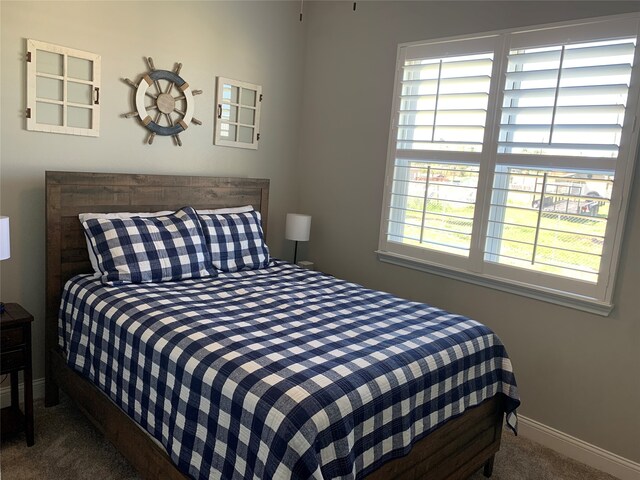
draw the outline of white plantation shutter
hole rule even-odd
[[[436,255],[441,252],[461,257],[468,257],[470,249],[481,151],[483,146],[496,37],[459,41],[440,50],[437,44],[428,53],[421,45],[401,48],[398,76],[399,94],[396,98],[394,158],[391,189],[387,197],[385,241],[393,244],[401,251],[407,251],[414,255],[422,255],[425,249]]]
[[[482,148],[492,64],[492,52],[477,55],[430,59],[407,60],[403,68],[402,86],[398,125],[398,149],[419,149],[465,151],[479,152]]]
[[[398,161],[396,165],[389,211],[387,238],[391,242],[435,250],[457,255],[468,256],[470,247],[478,174],[478,166],[468,165],[442,164],[427,162]]]
[[[634,36],[625,39],[513,50],[509,52],[498,148],[501,153],[535,153],[547,155],[591,156],[616,158],[618,153],[636,41]]]
[[[485,261],[492,262],[582,281],[584,285],[577,291],[586,295],[598,281],[604,245],[613,180],[613,175],[508,167],[498,166],[495,173],[490,206],[490,212],[486,237]]]
[[[481,36],[400,45],[378,255],[380,259],[604,314],[610,310],[625,213],[638,144],[637,116],[640,81],[637,47],[640,17],[639,13],[569,24],[499,32]]]
[[[516,47],[508,51],[500,118],[496,161],[484,249],[485,271],[516,280],[532,282],[558,290],[567,288],[568,280],[574,283],[569,288],[576,294],[594,297],[603,296],[608,287],[611,252],[606,241],[611,208],[611,195],[619,157],[637,39],[618,30],[612,39],[611,32],[593,33],[589,41],[575,41],[541,37],[538,33],[518,35]],[[522,270],[538,273],[538,277],[531,280]],[[493,270],[495,264],[514,268]]]

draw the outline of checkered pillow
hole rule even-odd
[[[104,218],[89,219],[83,222],[85,233],[96,256],[103,283],[108,284],[158,282],[210,276],[216,276],[216,271],[211,266],[211,258],[206,246],[201,224],[194,209],[190,207],[184,207],[174,213],[158,217]]]
[[[213,264],[216,268],[225,272],[233,272],[243,270],[252,270],[266,267],[270,261],[269,250],[264,242],[260,213],[255,211],[237,213],[221,214],[199,214],[204,229],[205,237],[207,241]]]

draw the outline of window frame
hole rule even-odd
[[[99,95],[101,84],[101,56],[93,53],[27,38],[27,115],[26,128],[30,131],[35,131],[83,136],[99,137],[100,129],[100,106]],[[38,50],[63,56],[62,75],[53,75],[37,71]],[[37,78],[49,78],[62,81],[62,100],[57,100],[43,98],[39,99],[37,95]],[[62,124],[58,125],[38,122],[38,100],[55,105],[60,105],[62,109]],[[68,69],[68,56],[92,62],[92,80],[86,80],[69,76]],[[75,104],[69,100],[68,83],[75,83],[91,86],[91,104]],[[90,111],[91,121],[91,128],[70,126],[68,122],[68,107],[86,109]]]
[[[606,316],[613,310],[612,300],[636,158],[638,151],[638,131],[637,120],[640,113],[640,14],[633,13],[534,26],[417,42],[405,43],[398,45],[379,239],[377,254],[380,261],[390,263],[542,300]],[[536,271],[485,261],[485,246],[496,165],[512,165],[505,160],[516,157],[521,164],[526,164],[527,155],[498,153],[498,143],[509,50],[523,42],[531,49],[540,46],[530,42],[534,36],[541,38],[550,46],[562,43],[559,38],[569,36],[572,43],[595,41],[603,36],[616,37],[637,35],[636,47],[618,156],[615,160],[615,176],[597,285]],[[493,61],[493,68],[481,158],[470,252],[468,257],[461,258],[441,252],[388,241],[387,234],[397,148],[397,134],[404,61],[407,48],[422,49],[429,54],[423,58],[432,58],[447,50],[447,44],[485,38],[496,37]],[[581,157],[549,156],[548,166],[554,166],[553,159],[561,158],[559,163],[568,162],[576,169]],[[429,157],[430,150],[418,150],[416,156]],[[463,52],[468,55],[481,54],[480,48]],[[531,168],[544,168],[539,162],[533,162]],[[622,35],[617,31],[622,25],[626,29]],[[435,156],[434,163],[447,155]],[[455,157],[457,152],[446,153]]]
[[[216,107],[215,122],[214,145],[251,149],[257,150],[260,137],[260,118],[262,99],[262,86],[246,82],[218,76],[217,81],[216,98],[217,102]],[[240,108],[249,108],[254,110],[254,120],[253,124],[241,124],[240,117]],[[252,128],[253,130],[252,142],[243,142],[237,139],[239,134],[237,130],[241,126]],[[225,84],[238,89],[238,102],[232,102],[224,98],[224,88]],[[252,106],[242,103],[240,98],[242,90],[247,90],[255,92],[255,104]],[[223,118],[223,105],[229,105],[237,108],[236,117],[235,121],[227,120]],[[227,139],[222,136],[222,125],[234,125],[236,129],[236,139],[232,140]]]

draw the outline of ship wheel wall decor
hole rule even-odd
[[[142,76],[138,83],[134,82],[127,78],[123,80],[135,89],[135,103],[136,111],[122,115],[127,118],[137,116],[145,127],[150,130],[150,134],[145,143],[152,144],[156,135],[167,136],[172,136],[176,145],[183,146],[179,134],[188,128],[190,122],[201,126],[200,121],[193,117],[194,109],[194,96],[202,93],[202,90],[191,90],[189,84],[179,76],[182,64],[178,63],[174,71],[162,70],[155,69],[152,57],[146,57],[150,72]],[[178,89],[177,96],[171,95],[174,87]],[[175,120],[171,117],[174,113],[180,116]],[[147,98],[151,98],[151,103],[147,105]],[[163,90],[162,82],[167,84]],[[151,91],[152,84],[155,94]]]

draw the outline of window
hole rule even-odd
[[[99,100],[100,82],[100,56],[90,53],[29,39],[27,39],[27,130],[88,136],[98,136],[100,108]]]
[[[215,131],[215,145],[254,149],[258,149],[260,110],[262,99],[262,87],[245,82],[218,77],[217,84],[217,115]]]
[[[499,32],[478,36],[399,45],[398,62],[379,248],[379,259],[605,314],[609,313],[626,206],[639,135],[634,126],[637,114],[640,77],[637,58],[638,14],[560,25]]]

